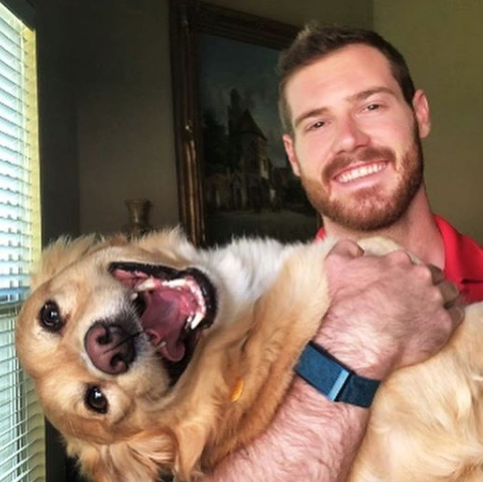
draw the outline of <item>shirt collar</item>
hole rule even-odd
[[[435,215],[434,217],[438,228],[442,236],[445,250],[445,261],[444,272],[447,278],[457,282],[474,281],[483,281],[483,248],[476,243],[473,239],[460,233],[442,217]]]

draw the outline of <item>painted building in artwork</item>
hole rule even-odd
[[[274,183],[274,169],[268,154],[268,140],[254,119],[249,109],[243,108],[241,98],[237,90],[232,89],[230,103],[227,111],[228,117],[224,159],[211,146],[205,150],[205,164],[212,163],[206,171],[205,182],[205,199],[209,210],[248,210],[259,211],[263,208],[273,208],[277,203],[279,196],[277,187]],[[219,132],[214,136],[215,128],[211,128],[209,140],[206,135],[203,142],[219,143],[224,142]]]

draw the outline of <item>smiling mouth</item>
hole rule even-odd
[[[387,162],[381,161],[383,162],[378,162],[354,166],[344,170],[343,172],[337,175],[334,179],[338,182],[342,184],[347,184],[358,180],[364,178],[368,177],[383,170],[387,166]]]
[[[108,269],[112,275],[130,290],[130,301],[139,318],[143,333],[163,361],[174,383],[184,371],[191,359],[202,331],[212,325],[216,316],[217,308],[216,291],[212,283],[204,273],[195,267],[180,271],[165,266],[130,262],[113,262]]]

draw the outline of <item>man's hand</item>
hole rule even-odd
[[[382,380],[394,369],[423,361],[441,349],[464,316],[464,312],[458,302],[458,292],[453,283],[445,280],[442,271],[435,266],[413,263],[409,255],[402,250],[380,257],[366,255],[358,245],[350,241],[342,241],[337,243],[327,257],[325,263],[331,296],[331,305],[315,341],[325,348],[338,359],[360,374]]]

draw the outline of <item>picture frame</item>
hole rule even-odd
[[[280,126],[276,113],[277,83],[275,68],[279,53],[291,43],[299,29],[294,26],[194,0],[170,0],[170,30],[175,140],[180,214],[180,221],[189,238],[195,245],[202,246],[224,243],[234,236],[249,235],[268,236],[290,241],[314,237],[318,224],[318,218],[308,202],[299,181],[294,177],[283,150]]]

